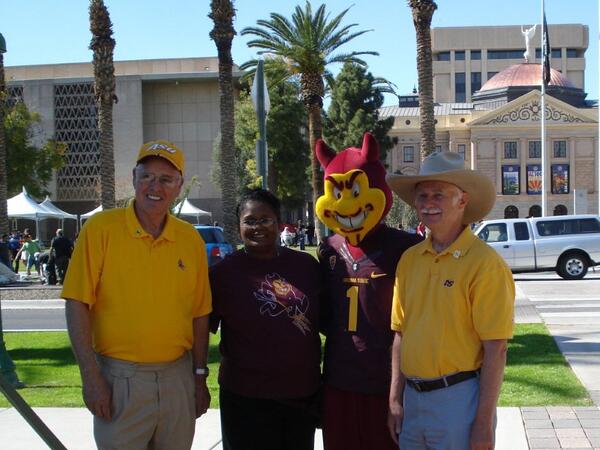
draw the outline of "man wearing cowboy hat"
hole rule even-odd
[[[487,177],[476,171],[464,169],[464,161],[457,153],[441,152],[425,158],[418,176],[391,175],[387,180],[391,188],[407,203],[415,206],[419,219],[431,230],[428,238],[405,252],[397,266],[391,322],[395,335],[392,351],[392,378],[389,401],[390,405],[389,425],[393,438],[398,438],[402,449],[444,448],[449,449],[492,449],[494,445],[495,413],[506,360],[507,339],[512,337],[513,328],[514,282],[510,271],[500,256],[490,247],[473,236],[469,224],[484,218],[495,202],[495,188]]]

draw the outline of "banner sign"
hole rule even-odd
[[[531,165],[527,165],[527,194],[532,195],[540,195],[542,192],[542,174],[540,165],[533,164]]]
[[[520,192],[520,165],[502,165],[502,191],[503,195],[518,195]]]

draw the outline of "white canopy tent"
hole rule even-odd
[[[92,210],[88,212],[81,215],[80,216],[79,220],[80,224],[80,228],[83,221],[84,220],[88,219],[94,215],[95,214],[102,211],[103,209],[102,205],[99,205],[99,206]]]
[[[46,196],[45,200],[39,204],[41,206],[51,211],[61,215],[60,219],[68,219],[77,220],[77,215],[68,213],[59,208],[51,202],[50,197]]]
[[[36,239],[39,232],[39,222],[44,219],[53,218],[61,219],[61,215],[56,212],[52,211],[41,205],[31,198],[24,187],[21,193],[7,200],[8,217],[16,219],[25,219],[34,220],[36,223]]]
[[[46,196],[45,200],[39,204],[41,206],[45,208],[50,211],[60,215],[60,228],[64,228],[64,220],[67,219],[76,220],[76,230],[80,229],[79,228],[79,223],[77,215],[68,213],[59,208],[51,202],[50,197]]]
[[[200,220],[201,218],[208,221],[208,222],[212,222],[212,213],[201,209],[195,206],[186,198],[172,209],[172,212],[176,215],[196,218],[196,223],[200,225]]]

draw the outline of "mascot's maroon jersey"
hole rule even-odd
[[[393,336],[390,326],[391,309],[396,267],[403,252],[421,240],[419,236],[381,225],[368,234],[360,246],[365,255],[355,261],[348,250],[345,238],[339,235],[330,236],[319,248],[319,257],[328,290],[325,296],[326,303],[322,311],[322,330],[327,336],[325,351],[324,370],[325,382],[339,389],[368,394],[388,394],[390,378],[390,352]]]

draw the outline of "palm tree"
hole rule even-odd
[[[413,21],[416,30],[417,46],[417,64],[418,72],[421,142],[421,159],[435,151],[435,125],[433,95],[432,57],[431,44],[431,36],[430,32],[432,17],[437,7],[436,3],[432,0],[407,0],[412,11]]]
[[[270,20],[257,20],[257,27],[248,27],[241,31],[241,35],[252,35],[257,37],[249,42],[247,46],[263,49],[258,53],[267,53],[282,58],[287,64],[286,78],[299,76],[301,96],[308,113],[309,142],[311,151],[311,177],[313,206],[323,191],[323,182],[319,163],[314,153],[315,143],[322,135],[322,116],[323,98],[325,94],[325,81],[333,81],[327,67],[334,63],[354,62],[362,66],[366,66],[360,55],[378,55],[371,51],[335,53],[340,47],[370,30],[351,32],[357,24],[340,25],[349,8],[343,11],[331,20],[323,3],[313,14],[311,3],[307,1],[303,9],[297,5],[290,20],[281,14],[271,13]],[[322,238],[320,223],[315,216],[315,227],[318,241]],[[252,60],[239,67],[243,69],[255,66],[258,61]],[[264,64],[269,65],[269,58]]]
[[[4,120],[4,115],[7,95],[5,87],[4,64],[3,55],[6,51],[6,46],[4,38],[0,32],[0,234],[9,233],[9,225],[7,213],[7,175],[6,162],[7,158],[5,137]]]
[[[231,0],[211,0],[211,10],[209,17],[213,20],[214,26],[210,33],[210,37],[215,43],[218,51],[219,69],[220,121],[221,140],[220,169],[222,174],[228,174],[221,179],[224,231],[229,242],[237,242],[237,222],[235,211],[237,186],[236,173],[236,161],[234,135],[234,103],[232,74],[233,64],[231,49],[233,38],[236,33],[232,23],[235,16],[235,10]]]
[[[115,45],[115,41],[112,37],[112,25],[108,11],[102,0],[91,0],[89,9],[90,21],[90,29],[92,33],[90,48],[93,52],[93,63],[95,83],[95,95],[98,107],[98,114],[99,140],[101,163],[101,203],[104,209],[115,208],[115,174],[113,140],[113,103],[118,102],[115,93],[115,82],[113,58],[113,52]]]

